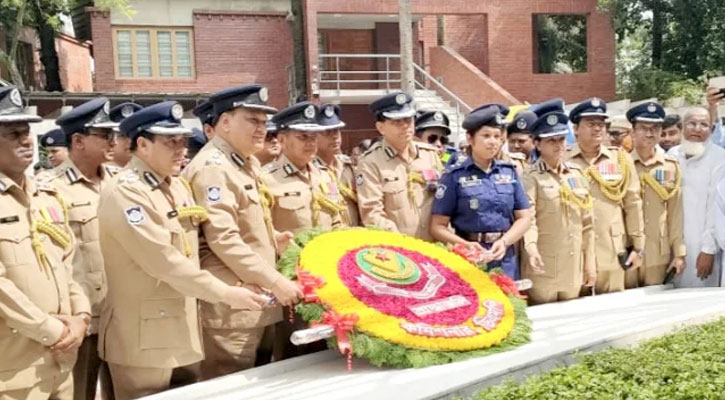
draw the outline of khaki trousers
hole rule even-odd
[[[641,267],[635,270],[627,271],[625,281],[627,289],[655,285],[660,285],[663,283],[667,268],[668,268],[669,264],[662,265],[645,267]]]
[[[265,328],[261,327],[246,329],[217,329],[204,327],[202,330],[205,358],[201,363],[201,378],[206,380],[226,375],[254,367],[258,348],[262,340]]]
[[[73,378],[71,372],[65,372],[40,381],[33,387],[8,391],[4,392],[0,392],[0,400],[73,400]]]
[[[116,400],[128,400],[150,395],[164,391],[168,389],[170,385],[170,381],[173,369],[171,368],[154,368],[134,367],[111,363],[108,363],[113,382],[114,395]]]
[[[551,286],[537,286],[534,282],[534,286],[526,292],[529,305],[536,305],[560,301],[564,301],[578,298],[580,294],[580,287],[570,288],[566,288]]]

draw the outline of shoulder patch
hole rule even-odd
[[[141,206],[137,205],[128,208],[124,210],[126,217],[128,223],[132,225],[139,225],[145,221],[145,215]]]
[[[206,189],[206,199],[208,203],[217,203],[221,201],[222,195],[222,190],[220,186],[208,186]]]

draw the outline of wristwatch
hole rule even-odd
[[[83,319],[86,324],[86,325],[90,325],[91,320],[92,318],[90,314],[86,312],[82,312],[78,314],[75,314],[75,316],[79,316]]]

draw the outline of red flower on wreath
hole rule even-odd
[[[513,295],[517,297],[522,299],[526,299],[527,297],[521,294],[516,286],[516,282],[502,272],[493,272],[488,275],[501,289],[505,294],[509,295]]]

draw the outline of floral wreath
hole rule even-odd
[[[473,264],[478,255],[462,246],[445,247],[398,233],[362,228],[351,228],[326,232],[311,230],[298,234],[283,254],[278,265],[284,275],[298,280],[305,295],[303,301],[294,310],[313,327],[321,324],[334,328],[334,335],[328,339],[328,347],[338,349],[347,356],[350,369],[352,355],[370,360],[376,366],[419,367],[447,363],[507,350],[528,342],[531,329],[526,313],[526,303],[516,289],[514,282],[499,271],[487,273]]]

